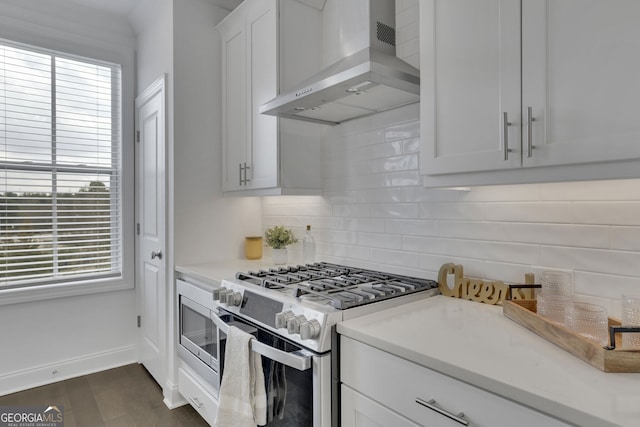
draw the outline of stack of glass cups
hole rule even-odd
[[[542,290],[537,296],[537,312],[540,316],[557,323],[564,324],[565,318],[565,308],[570,302],[570,273],[559,271],[543,271],[541,275],[541,280]]]
[[[640,326],[640,296],[626,295],[622,295],[622,326]],[[622,333],[622,348],[640,349],[640,333]]]
[[[599,305],[580,302],[572,302],[566,307],[565,314],[565,326],[571,330],[590,340],[597,342],[600,346],[606,346],[608,343],[608,320],[607,311],[605,307]]]

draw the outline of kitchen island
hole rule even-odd
[[[531,408],[573,425],[588,427],[621,426],[640,426],[640,374],[619,374],[602,372],[557,347],[505,317],[501,307],[441,296],[437,296],[341,323],[336,327],[343,340],[350,342],[348,348],[357,348],[361,343],[404,359],[414,366],[417,374],[420,369],[434,370],[436,375],[479,388],[512,402]],[[460,396],[458,407],[464,407],[466,403]],[[388,383],[379,385],[382,389],[391,387]],[[395,390],[388,390],[386,394],[393,394]],[[343,355],[343,360],[348,360],[349,355]],[[406,390],[396,390],[398,395]],[[465,412],[472,420],[473,414]],[[426,389],[429,384],[420,384]],[[379,369],[390,369],[387,365]],[[510,420],[516,425],[518,420]]]

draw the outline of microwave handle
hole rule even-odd
[[[312,364],[313,353],[306,350],[299,350],[292,352],[285,352],[260,342],[253,338],[250,342],[250,346],[251,350],[269,359],[300,371],[304,371],[310,369]],[[225,322],[213,312],[211,312],[211,318],[221,332],[228,334],[229,329],[229,325]]]

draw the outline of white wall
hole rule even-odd
[[[181,0],[174,3],[175,139],[174,157],[175,227],[175,248],[176,264],[193,263],[241,257],[244,243],[244,236],[259,233],[261,229],[260,200],[256,198],[222,198],[221,127],[221,66],[220,39],[215,27],[229,12],[214,5],[209,0]]]
[[[135,323],[134,290],[127,290],[14,304],[0,307],[0,340],[2,347],[0,354],[0,395],[26,388],[135,361]],[[123,124],[125,163],[131,165],[133,112],[131,107],[133,84],[133,33],[126,20],[114,16],[96,13],[78,6],[70,7],[64,2],[49,3],[36,0],[3,0],[0,4],[0,37],[59,50],[69,50],[89,56],[96,54],[123,58],[127,63],[123,70],[125,81],[124,111],[128,115]],[[129,184],[124,192],[124,199],[131,208],[128,212],[132,214],[133,193]],[[133,250],[132,222],[128,221],[123,225],[131,244],[126,250]],[[133,275],[128,274],[129,285],[133,286]],[[132,174],[124,178],[131,180]]]

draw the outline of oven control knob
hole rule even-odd
[[[227,303],[227,298],[233,291],[230,289],[224,288],[220,288],[219,295],[219,299],[220,303]]]
[[[214,302],[215,301],[220,299],[220,295],[223,290],[226,290],[226,288],[222,287],[221,288],[213,289],[212,294]]]
[[[300,336],[302,340],[311,339],[319,338],[321,326],[317,320],[313,319],[312,320],[305,322],[300,325]]]
[[[290,310],[286,310],[275,315],[275,327],[279,329],[282,328],[287,328],[287,323],[290,318],[294,317],[294,313]]]
[[[241,293],[239,292],[231,292],[227,295],[226,299],[226,303],[231,306],[240,306],[243,298]]]
[[[303,315],[298,315],[291,318],[287,321],[287,330],[289,334],[296,334],[300,332],[300,326],[307,321],[306,317]]]

